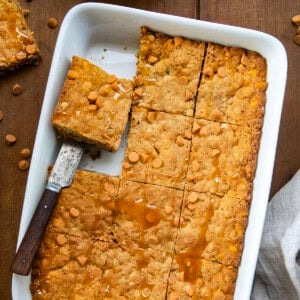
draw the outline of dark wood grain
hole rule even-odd
[[[295,173],[300,167],[300,70],[300,47],[294,43],[294,39],[296,28],[291,22],[291,17],[296,14],[300,14],[300,1],[278,1],[268,0],[264,1],[256,0],[247,1],[243,0],[200,0],[200,18],[204,20],[211,21],[250,28],[266,32],[275,36],[282,42],[286,50],[288,58],[288,75],[284,107],[283,107],[276,158],[271,189],[271,196],[281,188]]]
[[[9,270],[15,251],[26,181],[28,172],[23,172],[18,169],[17,164],[20,158],[20,150],[26,146],[32,149],[33,145],[48,73],[57,35],[59,28],[51,29],[47,28],[47,20],[51,17],[56,17],[60,24],[68,9],[77,4],[86,1],[70,0],[34,0],[30,2],[19,0],[24,8],[30,8],[30,13],[27,19],[30,28],[34,30],[43,56],[41,63],[38,67],[26,67],[0,79],[0,108],[4,113],[4,118],[0,125],[0,226],[0,299],[11,299],[11,274]],[[248,27],[264,31],[272,34],[279,38],[285,46],[288,54],[289,64],[288,81],[280,133],[272,187],[272,194],[278,190],[292,175],[300,165],[300,140],[299,128],[300,110],[299,100],[300,94],[300,47],[293,43],[294,34],[296,29],[290,24],[290,18],[295,14],[300,12],[300,1],[272,0],[261,1],[257,0],[188,0],[184,1],[176,0],[120,0],[118,1],[101,1],[115,4],[183,16]],[[4,138],[7,133],[12,133],[16,135],[17,141],[15,145],[10,147],[6,146]],[[11,89],[16,82],[24,86],[24,92],[18,96],[13,96]]]

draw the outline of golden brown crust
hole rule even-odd
[[[198,92],[195,117],[207,119],[215,121],[224,122],[261,128],[264,113],[265,99],[265,91],[267,87],[266,76],[266,61],[262,56],[255,52],[233,47],[226,47],[209,43],[207,49],[202,78]]]
[[[138,55],[138,60],[137,79],[135,83],[134,103],[140,106],[148,109],[181,114],[188,116],[193,116],[195,98],[199,81],[201,67],[204,55],[205,43],[191,40],[179,37],[171,37],[161,33],[154,33],[143,27],[141,32],[140,45]]]
[[[38,64],[40,57],[40,51],[36,43],[33,32],[29,30],[22,12],[19,2],[16,0],[9,1],[5,0],[0,0],[0,70],[0,74],[10,70],[13,70],[23,64]]]
[[[186,189],[201,192],[208,192],[222,196],[226,194],[230,196],[242,199],[251,197],[252,185],[256,167],[256,161],[259,144],[260,131],[246,127],[236,125],[221,123],[199,119],[194,120],[191,154],[187,176],[187,180]]]
[[[53,115],[52,122],[59,134],[68,139],[73,139],[82,141],[102,147],[114,152],[120,147],[121,137],[125,129],[131,104],[132,88],[132,81],[125,79],[118,79],[114,75],[110,75],[95,65],[82,58],[74,56],[56,107]]]
[[[130,131],[127,140],[127,150],[123,164],[122,173],[123,178],[147,183],[156,184],[183,189],[189,155],[191,141],[190,139],[192,122],[192,118],[168,113],[149,111],[143,108],[133,107]]]

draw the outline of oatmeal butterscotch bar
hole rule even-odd
[[[9,0],[0,0],[0,70],[0,74],[10,70],[13,70],[23,64],[32,64],[30,63],[38,64],[40,57],[40,52],[35,40],[33,32],[29,30],[23,15],[19,2],[15,0],[7,1]]]
[[[130,129],[127,141],[127,150],[123,164],[122,173],[123,178],[147,183],[156,184],[183,189],[186,174],[191,142],[191,136],[192,118],[180,115],[161,112],[152,111],[134,106],[132,110],[132,116]]]
[[[246,229],[249,205],[247,200],[242,200],[226,196],[222,197],[217,196],[207,193],[198,193],[185,191],[184,200],[181,212],[180,228],[176,242],[176,252],[184,255],[186,259],[201,258],[231,266],[238,267],[240,260],[243,247],[245,229]],[[188,266],[185,268],[188,270]],[[190,267],[193,268],[192,264]]]
[[[114,75],[110,75],[97,66],[82,58],[74,56],[72,62],[68,71],[66,79],[53,115],[52,122],[54,126],[62,137],[68,139],[73,139],[85,142],[106,148],[111,151],[115,151],[119,148],[121,140],[121,136],[125,129],[130,109],[132,96],[132,81],[125,79],[119,79]]]
[[[189,261],[193,268],[189,273],[186,272],[186,268],[182,262],[186,260],[184,256],[178,256],[173,261],[172,268],[168,282],[168,286],[167,299],[171,300],[208,299],[213,299],[232,300],[234,291],[237,274],[237,270],[235,267],[227,266],[214,262],[203,259],[193,259]]]
[[[194,119],[191,153],[188,170],[186,189],[191,191],[208,192],[222,196],[226,194],[230,196],[242,199],[250,199],[251,195],[252,185],[256,167],[257,154],[259,145],[260,131],[246,127],[237,125],[216,122],[199,119]]]
[[[198,93],[195,117],[200,118],[207,119],[215,121],[224,122],[260,128],[262,125],[266,97],[265,92],[267,87],[266,76],[266,61],[261,55],[255,52],[233,47],[227,47],[209,43],[207,49],[203,70],[203,74]]]
[[[71,186],[63,189],[60,194],[55,208],[51,216],[47,229],[47,231],[72,235],[76,236],[97,238],[103,240],[107,240],[111,239],[111,228],[113,220],[113,209],[117,194],[119,182],[119,178],[87,171],[77,170]]]
[[[138,60],[137,75],[134,81],[135,85],[135,89],[133,97],[135,104],[148,109],[181,114],[188,116],[193,116],[195,98],[199,81],[201,68],[204,55],[205,43],[180,37],[171,37],[161,33],[153,32],[149,31],[146,27],[142,27],[138,55]]]

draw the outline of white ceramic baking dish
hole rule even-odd
[[[177,36],[184,36],[192,39],[208,41],[230,46],[236,46],[256,51],[266,58],[268,69],[268,77],[267,101],[262,135],[248,226],[246,232],[244,249],[235,290],[235,299],[240,300],[249,299],[254,275],[269,194],[271,181],[286,80],[287,68],[287,60],[284,48],[277,39],[264,33],[247,29],[139,10],[118,6],[96,3],[87,3],[76,6],[69,11],[61,26],[54,53],[38,127],[26,189],[18,239],[19,244],[25,232],[44,187],[48,164],[54,163],[60,144],[51,125],[50,119],[69,64],[73,54],[84,57],[108,71],[122,77],[132,78],[136,71],[136,56],[138,45],[140,26],[145,25],[154,30]],[[102,156],[100,160],[91,160],[87,154],[81,163],[81,168],[99,171],[112,175],[119,175],[125,146],[124,137],[121,149],[114,155],[102,150]],[[12,295],[15,300],[23,300],[32,299],[29,288],[30,282],[30,276],[21,276],[13,274],[12,283]]]

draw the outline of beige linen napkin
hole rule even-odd
[[[273,198],[268,205],[265,223],[261,243],[251,300],[264,300],[268,299],[277,300],[293,300],[300,299],[300,169],[294,176]]]

